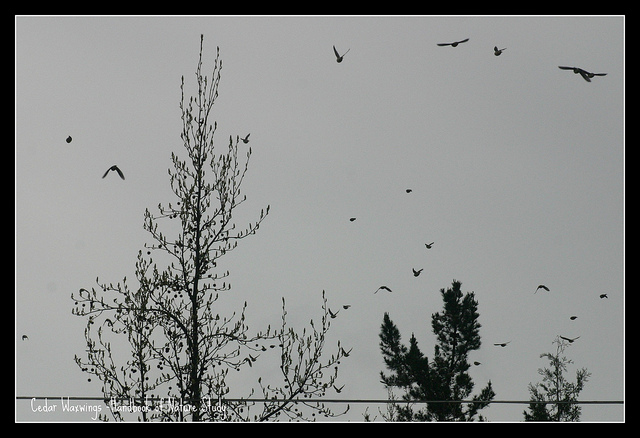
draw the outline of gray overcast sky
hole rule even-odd
[[[470,370],[478,389],[491,380],[498,400],[528,400],[528,383],[542,380],[536,371],[548,363],[538,355],[552,351],[555,335],[581,336],[566,352],[576,367],[586,367],[593,374],[579,398],[586,400],[623,400],[624,387],[624,17],[16,17],[16,346],[16,395],[101,396],[99,382],[89,382],[72,360],[84,351],[84,320],[71,315],[71,292],[103,282],[133,281],[136,254],[150,238],[142,228],[144,210],[172,200],[167,172],[171,151],[181,152],[180,77],[184,75],[188,91],[193,95],[200,34],[204,34],[204,67],[209,75],[218,45],[223,63],[220,96],[214,109],[218,144],[226,147],[227,137],[249,133],[253,154],[243,191],[249,199],[238,211],[238,225],[257,218],[261,208],[271,205],[271,212],[255,236],[246,239],[220,264],[232,274],[229,313],[247,299],[247,316],[256,329],[280,323],[281,297],[285,297],[291,323],[300,327],[320,315],[322,289],[332,309],[351,303],[332,323],[331,336],[354,350],[343,362],[339,376],[344,398],[386,398],[378,373],[384,368],[377,339],[384,311],[398,326],[406,343],[413,331],[423,352],[431,358],[435,339],[431,331],[431,315],[443,309],[439,290],[459,279],[465,292],[474,290],[479,303],[482,347],[470,356],[483,364]],[[16,402],[16,420],[87,421],[91,415],[32,413],[28,401]],[[583,421],[623,421],[623,406],[584,406]],[[524,405],[493,405],[482,412],[492,421],[522,421]],[[608,74],[589,83],[558,65],[576,66]],[[112,164],[119,164],[127,179],[100,176]],[[365,406],[355,405],[347,418],[361,420]],[[335,62],[332,45],[348,53],[341,64]],[[470,37],[456,48],[435,45]],[[547,284],[551,292],[533,294],[538,284]],[[493,56],[494,45],[508,48],[500,57]],[[394,292],[372,294],[383,283]],[[493,347],[493,342],[512,341],[506,348]],[[417,279],[410,268],[425,268]]]

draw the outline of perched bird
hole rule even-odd
[[[349,220],[352,222],[356,220],[356,217],[351,217]]]
[[[339,63],[341,63],[344,57],[348,52],[350,49],[347,50],[343,55],[339,55],[338,51],[336,50],[335,45],[333,47],[334,53],[336,57],[336,61]]]
[[[425,242],[425,245],[427,249],[431,249],[434,243],[434,242],[429,243],[431,244],[426,244]]]
[[[339,313],[339,309],[337,312],[333,313],[330,309],[329,307],[328,309],[328,313],[329,311],[330,316],[332,319],[336,318],[338,313]]]
[[[472,363],[476,366],[482,365],[481,364],[481,362],[475,361]]]
[[[557,66],[561,69],[566,70],[571,70],[576,74],[580,74],[586,82],[591,82],[591,78],[595,76],[604,76],[607,74],[605,73],[592,73],[577,67],[559,66]]]
[[[27,335],[25,334],[22,335],[22,340],[25,341],[23,340],[27,340],[29,339]]]
[[[574,320],[578,318],[577,316],[572,316],[571,315],[570,320]]]
[[[507,48],[500,49],[499,50],[497,46],[494,46],[494,55],[497,56],[501,55],[501,53]]]
[[[574,341],[580,337],[579,335],[578,337],[571,339],[563,336],[559,336],[560,338],[569,342],[569,343],[573,343]]]
[[[423,268],[419,270],[417,270],[413,268],[412,267],[413,275],[416,277],[420,275],[420,274],[423,270]]]
[[[116,171],[121,178],[122,179],[124,180],[125,178],[124,174],[122,172],[118,167],[117,165],[113,165],[105,172],[102,178],[105,178],[110,171]]]
[[[436,45],[441,46],[449,46],[456,47],[461,43],[467,42],[469,39],[470,38],[466,38],[466,39],[450,43],[439,43]]]
[[[333,387],[336,391],[337,393],[341,393],[341,392],[345,385],[343,385],[339,388],[337,388],[334,384]]]
[[[342,306],[344,310],[345,308],[345,310],[350,308],[352,306],[350,305],[344,305]]]
[[[507,341],[509,342],[499,343],[495,343],[492,345],[497,346],[504,347],[510,343],[512,341]]]
[[[599,296],[601,299],[606,298],[608,299],[608,295],[606,294],[602,294]]]
[[[68,143],[71,143],[72,139],[71,135],[70,137],[69,135],[66,139],[67,144]]]
[[[246,145],[249,141],[249,135],[251,134],[247,134],[245,138],[241,138],[241,139]]]
[[[547,291],[549,291],[549,288],[544,285],[543,286],[542,284],[537,287],[535,292],[534,293],[534,294],[537,293],[538,290],[542,288],[543,289]]]
[[[374,293],[374,294],[378,292],[381,289],[385,290],[389,292],[392,292],[392,290],[386,286],[382,285],[384,286],[380,286]]]

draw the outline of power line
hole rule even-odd
[[[381,399],[350,399],[312,398],[298,399],[248,398],[221,398],[216,400],[222,403],[275,403],[279,402],[304,403],[333,403],[356,404],[415,404],[438,403],[465,404],[593,404],[595,405],[624,404],[624,400],[604,400],[548,401],[516,400],[407,400]],[[55,399],[79,401],[101,401],[107,403],[113,401],[129,401],[146,402],[178,400],[178,397],[159,397],[155,396],[144,399],[137,397],[126,398],[122,397],[113,397],[109,398],[90,396],[16,396],[16,400],[51,400]]]

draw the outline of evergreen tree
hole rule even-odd
[[[444,311],[432,314],[432,329],[437,339],[432,362],[423,354],[413,333],[408,348],[402,344],[399,330],[391,320],[387,312],[384,316],[380,336],[380,347],[386,367],[391,371],[390,375],[381,374],[381,381],[389,390],[394,387],[403,391],[402,400],[409,402],[416,400],[430,400],[426,404],[426,408],[414,410],[411,403],[397,406],[395,420],[406,421],[473,421],[479,410],[487,406],[495,396],[490,380],[483,390],[465,405],[459,401],[468,399],[474,387],[473,381],[468,373],[469,368],[468,353],[481,347],[479,331],[481,326],[478,321],[477,303],[473,292],[462,295],[460,282],[454,280],[451,288],[440,290],[444,304]]]
[[[564,375],[569,365],[574,363],[563,355],[565,350],[571,343],[558,337],[553,342],[556,346],[556,353],[544,353],[539,356],[548,359],[550,364],[549,368],[538,369],[538,373],[543,377],[542,382],[534,384],[529,384],[530,399],[529,412],[523,411],[525,421],[545,421],[554,422],[571,421],[579,421],[581,412],[579,404],[574,403],[591,375],[586,368],[577,369],[575,383],[567,380]]]

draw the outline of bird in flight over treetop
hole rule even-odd
[[[356,217],[351,217],[349,220],[352,222],[356,220]]]
[[[436,45],[441,46],[449,46],[456,47],[461,43],[463,43],[469,41],[469,38],[466,38],[466,39],[450,43],[439,43]]]
[[[569,343],[573,343],[574,341],[580,337],[579,335],[578,337],[571,339],[563,336],[559,336],[560,338],[569,342]]]
[[[494,54],[495,56],[499,56],[505,49],[506,51],[506,48],[500,49],[499,50],[497,46],[494,46]]]
[[[512,341],[507,341],[509,342],[499,343],[495,343],[492,345],[497,346],[504,347],[510,343]]]
[[[384,286],[380,286],[374,293],[374,294],[378,292],[378,291],[382,289],[383,290],[385,290],[389,292],[392,292],[392,290],[386,286],[382,285]]]
[[[344,305],[342,306],[344,310],[345,308],[345,310],[350,308],[352,306],[350,305]]]
[[[248,134],[247,134],[245,138],[241,138],[241,139],[246,145],[249,141],[249,137],[250,133]]]
[[[23,340],[27,340],[29,339],[27,335],[25,334],[22,335],[22,340],[25,341]]]
[[[337,393],[341,393],[341,392],[345,385],[343,385],[339,388],[337,388],[334,384],[333,387],[336,391]]]
[[[336,57],[336,61],[339,63],[341,63],[344,57],[348,52],[350,49],[347,50],[343,55],[339,55],[338,51],[337,50],[334,45],[333,47],[334,53]]]
[[[420,275],[420,274],[423,270],[423,268],[418,270],[417,270],[413,268],[412,267],[413,275],[416,277]]]
[[[608,295],[606,294],[602,294],[599,296],[601,299],[606,298],[608,299]]]
[[[69,135],[66,139],[67,144],[68,143],[71,143],[72,139],[71,135],[70,137]]]
[[[125,178],[124,174],[122,172],[118,167],[117,165],[113,165],[105,172],[102,178],[105,178],[110,171],[116,171],[121,178],[122,179],[124,180]]]
[[[339,309],[337,312],[333,313],[330,309],[331,308],[328,308],[328,312],[329,312],[331,319],[336,318],[336,317],[339,312]]]
[[[593,73],[586,71],[583,69],[577,67],[559,66],[560,69],[567,70],[571,70],[576,74],[580,74],[586,82],[591,82],[591,78],[595,76],[604,76],[608,73]]]
[[[575,316],[571,316],[570,319],[570,320],[574,320],[578,318],[578,317],[574,315]]]
[[[481,364],[481,362],[477,361],[475,361],[472,363],[476,366],[482,365]]]
[[[544,285],[543,286],[542,284],[537,287],[535,292],[534,293],[534,294],[537,293],[538,290],[542,288],[543,289],[547,291],[549,291],[549,288]]]
[[[431,244],[426,244],[425,242],[425,245],[427,249],[431,249],[434,243],[434,242],[429,243]]]

